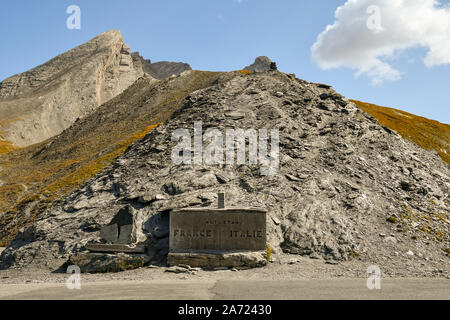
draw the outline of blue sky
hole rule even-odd
[[[334,34],[324,35],[320,50],[332,53],[328,55],[322,54],[319,62],[312,55],[312,47],[326,27],[335,23],[335,10],[345,4],[346,0],[279,0],[192,0],[188,1],[164,0],[130,0],[126,1],[110,0],[16,0],[1,3],[0,12],[0,29],[3,44],[0,53],[0,79],[28,70],[110,29],[119,29],[132,49],[155,62],[162,60],[189,62],[194,69],[227,71],[240,69],[253,62],[255,57],[265,55],[276,61],[281,71],[295,74],[306,81],[328,83],[346,97],[397,108],[446,123],[450,123],[450,64],[446,63],[430,66],[424,64],[428,49],[419,38],[409,42],[409,50],[397,50],[401,37],[397,37],[387,44],[382,41],[376,45],[393,48],[391,56],[380,58],[401,74],[401,78],[393,80],[388,77],[376,85],[370,72],[355,78],[355,73],[367,62],[355,57],[359,64],[351,64],[352,57],[347,54],[352,47],[367,55],[379,48],[356,48],[355,42],[346,38],[350,33],[344,23],[337,25]],[[67,7],[74,4],[81,8],[81,30],[70,30],[66,28]],[[438,25],[425,28],[439,34],[448,31]],[[342,12],[347,15],[346,20],[352,22],[352,18],[347,18],[356,8],[348,8]],[[397,16],[386,14],[386,23],[390,26],[389,21]],[[396,30],[408,36],[409,29]],[[329,70],[322,69],[325,64],[335,66]],[[382,5],[385,0],[371,0]],[[444,7],[450,1],[440,1]],[[447,49],[441,45],[441,53]],[[387,34],[393,34],[392,30],[387,30]],[[433,19],[435,24],[439,23],[438,19]]]

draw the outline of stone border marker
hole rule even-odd
[[[266,264],[266,219],[267,211],[259,208],[225,208],[224,193],[218,193],[218,208],[190,208],[173,210],[170,215],[170,228],[168,264],[173,265],[187,264],[193,267],[213,268],[222,267],[258,267]]]

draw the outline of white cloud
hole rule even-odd
[[[399,80],[402,73],[391,66],[387,60],[394,57],[400,52],[412,47],[424,47],[429,50],[424,60],[426,67],[433,67],[450,63],[450,6],[434,0],[349,0],[335,11],[336,20],[333,25],[328,26],[318,37],[316,42],[311,49],[313,58],[321,68],[326,70],[341,67],[356,69],[356,76],[366,74],[371,78],[373,83],[378,84],[386,80]]]

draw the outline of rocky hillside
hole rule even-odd
[[[373,104],[352,100],[359,108],[375,117],[381,124],[399,133],[404,138],[415,143],[426,150],[435,150],[447,164],[450,164],[450,125],[411,114],[407,112],[392,108],[378,106]]]
[[[40,212],[31,224],[21,230],[0,257],[3,267],[37,266],[56,269],[65,263],[71,254],[82,250],[87,242],[98,241],[100,227],[110,222],[117,212],[125,209],[133,215],[133,229],[135,242],[148,245],[147,254],[152,264],[164,264],[168,249],[168,215],[174,208],[215,206],[217,191],[226,192],[228,206],[242,206],[265,207],[268,211],[268,240],[275,253],[284,252],[328,260],[331,264],[344,260],[358,259],[379,264],[394,271],[407,265],[416,269],[439,268],[448,270],[449,232],[449,183],[448,166],[433,152],[427,151],[401,137],[326,85],[311,83],[274,70],[260,73],[247,72],[211,75],[197,89],[185,90],[183,101],[177,100],[170,89],[160,96],[160,110],[167,110],[163,101],[173,102],[169,116],[147,124],[162,123],[144,137],[131,144],[122,156],[81,186]],[[195,121],[202,121],[204,130],[214,128],[224,132],[226,128],[278,129],[280,137],[280,168],[275,176],[263,176],[260,165],[175,165],[170,156],[176,143],[171,140],[173,131],[182,127],[192,132]],[[59,140],[68,141],[69,137],[79,137],[81,146],[90,123],[101,123],[116,113],[109,110],[118,108],[117,114],[139,112],[147,99],[153,100],[154,87],[148,82],[139,87],[138,83],[108,103],[109,107],[77,124],[35,155],[45,161],[52,158],[50,150]],[[32,207],[22,207],[7,223],[14,223],[15,219],[34,212]],[[181,80],[186,75],[164,82],[163,87]],[[91,148],[88,140],[84,148]],[[128,97],[137,97],[128,103]],[[125,105],[134,109],[118,107]]]

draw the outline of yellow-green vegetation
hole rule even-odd
[[[25,189],[24,185],[8,184],[8,185],[4,185],[0,186],[0,192],[1,196],[0,201],[0,206],[3,206],[8,204],[17,201],[18,197]]]
[[[82,184],[101,171],[115,160],[119,156],[124,153],[129,146],[136,141],[144,137],[160,124],[159,123],[148,126],[140,132],[134,134],[117,144],[115,148],[110,152],[98,158],[96,158],[88,162],[73,172],[71,172],[60,179],[50,184],[43,189],[43,193],[49,197],[55,194],[71,191],[73,188]],[[64,165],[75,163],[78,161],[67,161]]]
[[[353,258],[356,258],[360,256],[360,254],[356,252],[352,251],[349,251],[349,255]]]
[[[435,212],[431,213],[424,213],[415,211],[409,207],[405,205],[404,211],[400,216],[399,221],[402,225],[402,231],[411,230],[420,232],[429,237],[437,242],[441,242],[445,240],[449,236],[447,231],[450,225],[450,215],[446,213],[443,213],[444,216]],[[431,222],[431,220],[437,220],[443,223],[439,224],[441,225],[434,224],[434,226]],[[416,223],[416,227],[411,227],[413,223]],[[416,237],[417,240],[417,234]]]
[[[0,154],[4,154],[16,149],[18,148],[14,146],[14,145],[7,141],[1,140],[0,141]]]
[[[362,110],[376,118],[380,124],[393,130],[400,134],[404,138],[415,143],[426,150],[435,150],[446,163],[450,163],[450,125],[418,116],[399,110],[393,108],[383,107],[372,104],[354,100],[350,100],[354,103]]]
[[[247,70],[239,70],[239,71],[242,75],[246,75],[253,74],[253,71]]]
[[[270,261],[272,256],[272,249],[270,245],[268,244],[266,244],[266,259],[267,265]]]
[[[393,216],[389,217],[388,216],[387,221],[394,224],[397,223],[397,218]]]
[[[443,251],[447,254],[445,255],[450,256],[450,248],[443,248]]]
[[[114,272],[120,272],[124,271],[137,269],[143,267],[144,267],[145,263],[144,261],[129,261],[123,260],[117,265],[117,269],[111,271]]]

